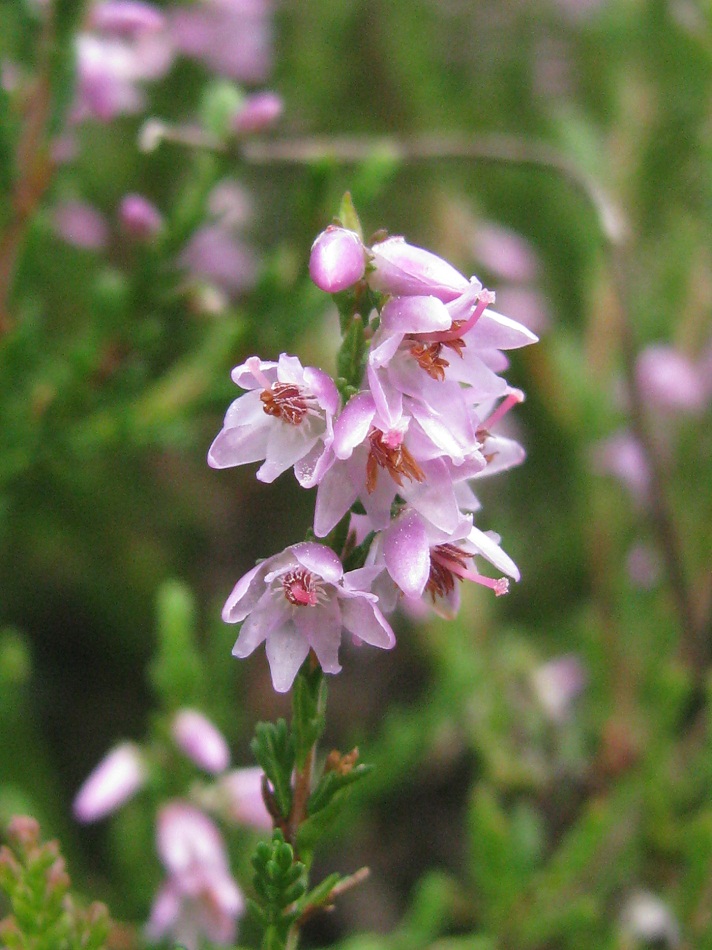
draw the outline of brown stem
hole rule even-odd
[[[307,818],[307,806],[311,790],[312,777],[316,750],[316,746],[312,746],[307,755],[303,768],[295,771],[292,806],[288,820],[285,838],[294,847],[295,859],[298,859],[297,844],[297,837],[300,825]]]
[[[42,152],[51,104],[50,63],[49,53],[52,40],[52,18],[49,12],[45,19],[40,44],[41,49],[38,75],[27,105],[25,122],[21,132],[16,154],[16,164],[19,174],[11,195],[12,217],[6,229],[0,238],[0,335],[11,328],[9,302],[16,264],[27,227],[49,183],[52,168],[50,159]]]

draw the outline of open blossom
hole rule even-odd
[[[374,290],[394,295],[431,295],[446,302],[456,298],[467,289],[468,280],[450,264],[430,251],[409,244],[401,237],[394,236],[371,246],[372,270],[369,274],[369,284]]]
[[[496,535],[482,531],[474,526],[470,516],[462,516],[457,528],[451,533],[442,532],[412,509],[404,508],[379,537],[370,552],[369,563],[382,564],[396,588],[407,597],[416,598],[427,595],[436,611],[444,617],[454,617],[459,609],[459,582],[468,580],[489,588],[498,596],[508,592],[508,582],[505,577],[491,578],[481,574],[472,567],[474,557],[482,557],[514,580],[519,580],[519,572],[515,564],[501,548]],[[394,592],[380,584],[373,585],[381,594],[382,599],[395,607]]]
[[[282,552],[263,561],[241,578],[225,604],[222,616],[227,623],[243,623],[232,654],[243,659],[250,654],[264,641],[275,690],[282,693],[289,690],[299,669],[312,649],[325,673],[340,672],[339,654],[342,630],[346,629],[358,640],[387,650],[395,644],[394,634],[377,605],[377,596],[362,587],[364,575],[360,572],[344,573],[341,561],[331,549],[318,543],[304,542],[293,545]]]
[[[208,453],[208,463],[216,469],[265,460],[256,477],[265,482],[271,482],[292,466],[302,487],[311,487],[320,474],[324,452],[333,438],[333,417],[339,406],[339,396],[334,383],[326,373],[312,367],[304,367],[296,357],[282,354],[276,363],[252,357],[232,371],[232,378],[237,385],[248,391],[232,403],[226,415],[223,428],[213,442]]]
[[[169,936],[189,950],[198,950],[204,938],[221,945],[233,944],[237,920],[244,912],[244,897],[230,873],[227,852],[221,835],[214,823],[203,812],[186,802],[172,801],[162,807],[158,814],[156,843],[159,855],[168,873],[167,879],[155,898],[147,928],[148,939],[158,940]]]

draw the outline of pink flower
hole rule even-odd
[[[80,822],[89,823],[103,818],[114,811],[127,801],[144,785],[147,776],[143,760],[137,747],[132,743],[126,742],[113,749],[96,767],[84,782],[75,798],[73,806],[74,815]]]
[[[369,285],[375,290],[392,295],[412,295],[433,296],[445,302],[455,299],[467,289],[468,280],[447,262],[431,252],[409,244],[401,237],[395,236],[374,244],[371,248],[373,270],[368,274]]]
[[[126,36],[135,36],[143,32],[162,30],[165,24],[165,19],[161,10],[151,4],[137,0],[106,0],[93,6],[90,12],[89,23],[92,29],[103,33]]]
[[[157,823],[157,848],[161,859],[168,872],[168,878],[155,898],[147,928],[147,936],[152,940],[159,940],[169,936],[190,950],[198,950],[204,938],[222,945],[233,944],[237,922],[244,910],[244,897],[230,873],[227,854],[223,840],[215,824],[202,812],[186,802],[173,801],[160,808]]]
[[[265,806],[262,794],[262,780],[263,772],[260,766],[255,767],[235,769],[220,777],[217,786],[217,792],[224,803],[226,813],[235,823],[261,829],[271,829],[273,822]]]
[[[230,752],[226,741],[222,734],[211,721],[201,713],[192,709],[182,709],[175,716],[172,723],[172,736],[179,748],[194,762],[206,771],[215,774],[222,772],[229,766]]]
[[[284,103],[281,97],[276,92],[265,91],[249,95],[245,98],[239,111],[233,121],[233,129],[239,134],[252,134],[263,131],[273,126],[282,114],[284,107]]]
[[[483,469],[486,462],[480,451],[467,415],[458,414],[458,407],[454,405],[448,419],[434,408],[413,402],[402,406],[401,415],[385,418],[379,413],[374,396],[368,391],[353,396],[335,423],[333,444],[329,452],[326,470],[319,480],[316,503],[314,529],[318,537],[325,537],[358,499],[362,503],[374,529],[381,530],[389,524],[393,501],[399,495],[431,522],[445,531],[454,530],[459,518],[452,477],[445,460],[454,459],[456,466],[470,462],[472,471]]]
[[[96,209],[87,203],[76,201],[69,201],[57,206],[54,215],[54,224],[58,233],[66,242],[75,246],[90,250],[101,250],[107,245],[109,237],[108,225],[104,216]]]
[[[328,375],[313,367],[304,367],[296,357],[281,354],[278,363],[262,361],[253,356],[232,371],[233,381],[248,392],[234,401],[228,409],[223,427],[211,446],[208,455],[208,463],[215,468],[224,468],[265,459],[257,474],[258,479],[269,483],[293,465],[301,486],[310,488],[320,476],[325,451],[333,437],[332,419],[339,406],[339,397],[334,383]]]
[[[189,271],[193,276],[210,282],[231,294],[237,294],[250,289],[254,284],[257,272],[257,259],[252,249],[228,227],[221,223],[204,225],[194,232],[179,256],[179,265]]]
[[[310,276],[315,284],[326,293],[337,293],[355,284],[364,274],[366,261],[364,248],[358,235],[354,232],[341,227],[330,226],[317,237],[312,246],[309,265]]]
[[[586,685],[586,673],[579,659],[573,655],[565,655],[551,660],[538,666],[532,674],[532,681],[536,695],[544,711],[551,721],[560,724],[569,718],[574,702]]]
[[[146,198],[138,194],[126,194],[119,205],[119,218],[122,228],[127,235],[139,241],[150,239],[161,230],[163,223],[162,216],[155,206]]]
[[[672,347],[663,345],[653,345],[643,350],[637,358],[636,373],[642,395],[651,408],[663,411],[696,414],[704,409],[707,399],[703,375],[693,362]]]
[[[395,643],[394,634],[377,605],[377,596],[362,588],[365,578],[362,572],[344,573],[340,560],[330,548],[314,542],[303,542],[292,546],[258,564],[238,582],[223,608],[223,621],[230,623],[243,623],[232,654],[244,659],[264,641],[276,692],[287,692],[310,650],[314,651],[323,670],[328,673],[338,673],[341,667],[338,659],[342,629],[348,630],[356,639],[389,650]]]
[[[268,77],[272,64],[272,3],[267,0],[200,0],[194,4],[174,10],[171,17],[171,37],[177,48],[185,55],[201,59],[210,70],[245,83],[261,83]]]
[[[446,617],[454,617],[459,609],[459,581],[468,580],[489,588],[498,596],[508,592],[508,581],[504,578],[492,578],[482,575],[473,569],[471,562],[475,556],[483,557],[509,577],[519,581],[520,574],[515,564],[500,547],[498,536],[484,532],[473,526],[471,517],[462,517],[457,528],[451,534],[440,531],[412,509],[405,508],[377,539],[370,552],[369,563],[382,563],[397,588],[410,598],[418,598],[428,594],[437,612]]]

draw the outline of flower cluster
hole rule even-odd
[[[203,771],[214,777],[212,782],[191,788],[190,799],[172,798],[160,805],[156,818],[156,850],[167,875],[155,897],[146,930],[148,939],[158,941],[170,936],[189,950],[198,950],[204,937],[218,944],[230,944],[234,939],[236,922],[243,914],[245,903],[242,893],[230,872],[227,849],[217,825],[205,812],[210,811],[227,822],[262,829],[271,828],[272,821],[265,807],[261,793],[262,772],[260,768],[229,769],[230,755],[226,740],[213,723],[197,710],[183,708],[174,715],[170,727],[171,737],[176,747]],[[132,798],[150,780],[150,764],[139,746],[126,742],[114,747],[86,779],[74,800],[74,815],[80,822],[89,823],[104,818]]]
[[[301,665],[311,650],[325,672],[338,673],[342,630],[350,632],[355,640],[389,649],[396,642],[386,617],[402,599],[428,598],[438,613],[453,617],[459,606],[459,581],[470,580],[503,594],[520,573],[493,533],[480,530],[472,520],[480,506],[471,483],[519,463],[525,455],[520,445],[494,430],[501,417],[524,397],[499,374],[509,365],[502,351],[537,341],[527,328],[489,308],[495,297],[475,278],[467,279],[444,260],[395,236],[366,245],[357,230],[332,225],[316,238],[310,257],[310,276],[320,289],[334,295],[341,312],[345,351],[361,353],[348,375],[333,380],[320,369],[302,366],[297,357],[282,354],[276,363],[253,356],[232,371],[232,379],[245,392],[232,403],[208,454],[209,465],[220,468],[262,461],[256,477],[269,483],[291,467],[301,487],[316,488],[314,539],[296,544],[258,564],[238,582],[223,609],[223,620],[242,625],[233,653],[244,658],[264,642],[276,691],[288,692]],[[492,564],[501,576],[485,576],[476,565],[479,558]]]

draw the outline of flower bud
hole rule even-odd
[[[226,814],[236,823],[260,829],[270,829],[273,823],[264,803],[262,795],[262,777],[263,773],[260,767],[235,769],[221,777],[218,788],[221,800],[224,800]]]
[[[707,398],[702,375],[690,360],[670,346],[657,345],[648,347],[639,355],[636,366],[636,373],[641,392],[645,400],[651,407],[665,412],[698,413],[703,409]]]
[[[460,296],[469,287],[469,281],[446,261],[429,251],[409,244],[401,237],[390,237],[384,241],[374,244],[371,249],[374,270],[369,274],[369,284],[375,290],[393,295],[420,296],[434,296],[444,302],[449,302]]]
[[[133,743],[125,742],[113,749],[99,764],[84,782],[74,800],[73,810],[76,820],[87,823],[101,819],[111,813],[127,801],[142,787],[146,780],[146,769],[138,749]]]
[[[172,733],[174,740],[183,753],[202,769],[213,774],[224,771],[229,765],[230,753],[226,740],[214,724],[198,711],[190,709],[183,709],[176,714],[172,726]]]
[[[240,134],[248,134],[260,132],[272,126],[282,114],[283,108],[283,100],[278,94],[270,91],[266,91],[247,95],[233,120],[234,131]]]
[[[336,293],[353,285],[363,276],[365,269],[365,258],[364,249],[360,239],[355,232],[336,226],[330,226],[316,238],[312,247],[309,266],[310,275],[315,284],[326,293]]]
[[[129,236],[137,240],[142,241],[150,239],[162,228],[163,222],[162,216],[155,206],[143,196],[138,194],[126,194],[119,205],[119,217],[122,229]]]

